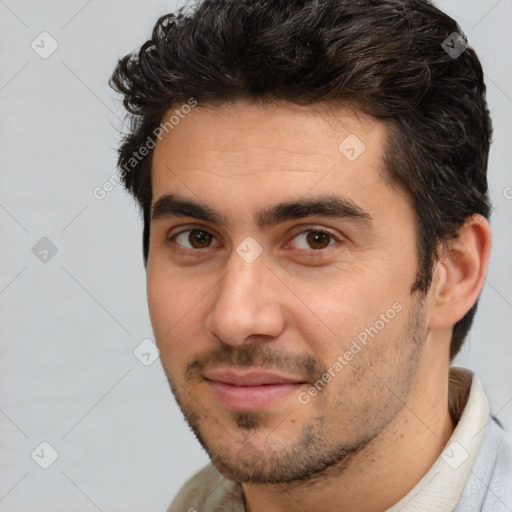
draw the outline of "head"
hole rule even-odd
[[[425,345],[439,308],[432,289],[446,274],[440,264],[469,221],[490,217],[486,174],[491,132],[481,65],[469,46],[455,59],[441,45],[454,31],[464,36],[457,23],[428,2],[419,0],[317,1],[214,0],[161,17],[140,51],[120,59],[110,84],[122,94],[132,122],[118,153],[122,181],[140,205],[144,219],[143,252],[147,270],[150,313],[165,371],[185,416],[218,467],[235,480],[290,481],[317,473],[368,443],[396,418],[424,370]],[[204,378],[221,366],[271,368],[293,376],[298,401],[286,399],[280,414],[260,404],[259,410],[212,402],[212,388]],[[459,351],[470,328],[478,302],[478,292],[441,330],[449,338],[439,357],[450,361]],[[282,246],[309,233],[300,249],[285,251]],[[198,228],[189,225],[199,203],[203,207]],[[296,229],[300,216],[311,221],[310,231]],[[189,217],[188,231],[176,229],[183,217]],[[321,392],[313,385],[322,379],[329,382]],[[331,217],[332,210],[343,211],[343,216]]]

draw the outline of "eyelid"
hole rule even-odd
[[[342,236],[338,234],[329,228],[324,227],[319,225],[309,224],[311,225],[303,225],[297,226],[297,230],[294,229],[292,232],[294,237],[298,235],[308,231],[321,232],[326,233],[332,236],[337,241],[342,241]]]
[[[179,227],[173,229],[180,229],[174,233],[172,229],[167,233],[167,238],[171,238],[186,231],[195,230],[200,230],[205,231],[211,234],[214,234],[212,229],[209,227],[203,225],[197,224],[188,224],[184,225],[180,225]]]

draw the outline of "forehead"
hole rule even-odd
[[[170,109],[163,117],[162,124],[173,117],[173,122],[164,132],[154,151],[154,158],[158,163],[162,158],[181,168],[181,163],[192,167],[195,163],[205,165],[205,159],[219,157],[223,154],[235,160],[239,153],[243,159],[252,154],[257,157],[257,164],[261,164],[268,155],[274,162],[273,170],[281,161],[292,164],[301,161],[306,165],[311,162],[328,161],[333,164],[342,156],[352,163],[361,155],[365,160],[374,155],[376,162],[383,145],[387,127],[385,123],[354,108],[343,107],[332,104],[317,104],[310,106],[301,106],[285,102],[264,103],[256,104],[245,101],[239,101],[218,106],[196,106],[180,118],[175,115],[176,109]],[[265,171],[247,160],[243,163],[252,172]]]
[[[219,211],[224,210],[227,217],[252,205],[254,212],[261,210],[260,206],[330,195],[336,192],[354,204],[368,203],[376,188],[386,186],[380,176],[384,174],[383,159],[387,127],[385,123],[354,109],[330,105],[319,105],[304,107],[286,103],[252,104],[245,101],[217,106],[196,106],[168,131],[164,131],[154,150],[152,168],[153,207],[162,196],[174,193]],[[162,121],[175,114],[176,109],[170,109]]]

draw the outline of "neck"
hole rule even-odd
[[[448,374],[449,364],[443,365],[438,362],[427,360],[406,403],[394,420],[376,437],[358,452],[353,454],[338,467],[334,466],[312,479],[289,484],[273,484],[267,485],[243,484],[247,512],[264,512],[271,510],[278,512],[323,512],[332,510],[334,502],[337,512],[360,510],[367,512],[382,512],[396,503],[408,493],[425,474],[440,455],[452,434],[455,426],[450,415],[448,404],[449,383]]]

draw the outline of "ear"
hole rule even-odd
[[[436,265],[431,290],[431,311],[429,327],[433,329],[439,329],[451,327],[469,311],[476,301],[484,282],[490,255],[492,238],[491,231],[488,221],[482,215],[474,214],[465,223],[461,228],[456,238],[448,241],[441,245],[439,259]]]

